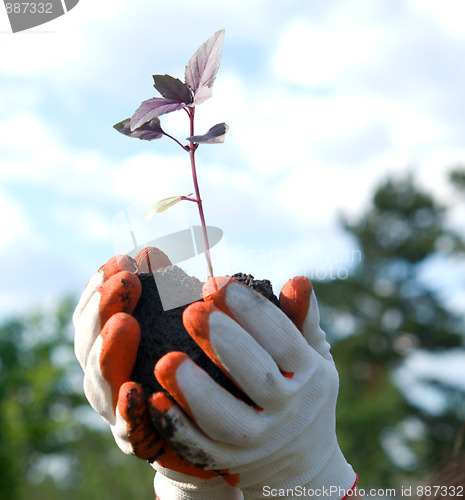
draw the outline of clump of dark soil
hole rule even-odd
[[[274,295],[271,283],[269,280],[255,280],[253,276],[249,274],[240,273],[236,273],[231,277],[238,281],[245,284],[259,293],[279,307],[279,303],[278,298]]]
[[[202,283],[195,278],[189,276],[176,266],[170,266],[162,270],[151,273],[140,273],[139,277],[142,285],[142,293],[133,315],[139,322],[141,329],[141,338],[136,361],[131,378],[136,382],[140,383],[147,395],[163,390],[154,376],[154,367],[159,358],[170,351],[181,351],[187,353],[195,363],[201,367],[218,383],[237,397],[251,404],[249,399],[227,376],[223,374],[205,354],[190,336],[184,327],[182,321],[182,314],[187,305],[181,306],[166,310],[166,300],[164,299],[165,310],[155,281],[159,283],[162,278],[164,285],[171,281],[171,285],[176,287],[176,299],[182,298],[180,294],[185,294],[192,299],[189,301],[202,300]],[[255,280],[253,276],[239,273],[232,276],[237,280],[256,290],[270,300],[279,307],[278,299],[273,293],[271,283],[267,280]]]

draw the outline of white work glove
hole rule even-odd
[[[192,481],[191,490],[197,492],[203,500],[216,499],[227,500],[237,498],[230,495],[231,490],[235,496],[237,491],[226,483],[216,472],[199,469],[180,457],[161,437],[153,425],[147,407],[147,398],[141,386],[131,379],[140,339],[140,326],[132,314],[140,298],[142,288],[137,272],[146,272],[165,267],[171,264],[167,256],[157,249],[149,247],[138,253],[134,259],[127,256],[114,256],[96,272],[85,288],[73,317],[75,328],[75,353],[84,371],[84,392],[90,404],[109,425],[117,444],[123,452],[151,462],[157,460],[157,467],[163,467],[171,473],[182,472],[184,490],[187,482]],[[168,498],[184,498],[181,491],[179,497],[171,493]]]
[[[73,318],[75,329],[75,354],[84,371],[84,392],[90,404],[103,418],[109,425],[119,447],[127,454],[133,454],[143,459],[153,459],[159,453],[162,446],[162,440],[154,428],[146,411],[145,396],[140,386],[130,380],[140,340],[140,326],[132,314],[140,298],[142,287],[136,272],[138,268],[136,261],[127,256],[118,256],[112,258],[97,271],[87,285],[76,308]]]
[[[155,426],[178,454],[201,469],[218,471],[232,487],[226,496],[207,490],[202,492],[202,479],[192,483],[192,478],[153,464],[158,471],[155,478],[156,493],[161,500],[189,499],[220,500],[241,498],[240,489],[246,500],[276,497],[322,498],[340,500],[355,487],[357,476],[345,459],[338,445],[335,430],[335,410],[338,388],[338,375],[323,332],[319,325],[319,312],[310,281],[298,276],[287,283],[280,295],[281,310],[256,292],[232,280],[227,283],[221,277],[210,280],[204,288],[204,302],[194,303],[185,310],[183,320],[185,327],[207,355],[235,382],[254,403],[254,407],[236,398],[217,384],[184,353],[169,353],[159,360],[155,369],[156,378],[172,398],[161,392],[149,398],[148,404]],[[214,486],[221,478],[217,478],[207,484]]]

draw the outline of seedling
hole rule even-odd
[[[163,96],[149,99],[143,102],[132,116],[114,125],[115,129],[125,135],[143,140],[151,141],[165,136],[171,139],[189,154],[194,189],[194,193],[169,197],[157,202],[146,215],[146,219],[150,220],[154,214],[162,212],[181,201],[190,201],[197,204],[203,234],[207,264],[209,275],[213,278],[213,272],[207,230],[197,176],[195,153],[200,144],[222,143],[229,127],[224,123],[220,123],[211,127],[204,135],[195,135],[194,123],[196,106],[201,104],[212,96],[212,88],[220,64],[221,52],[225,31],[221,29],[211,36],[191,57],[185,69],[185,82],[168,75],[153,75],[154,87]],[[187,113],[189,120],[189,136],[185,139],[190,142],[185,145],[162,129],[159,117],[165,114],[183,109]]]

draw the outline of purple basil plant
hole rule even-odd
[[[220,123],[213,126],[204,135],[195,135],[194,122],[196,106],[203,103],[212,96],[212,89],[219,67],[225,31],[221,29],[211,36],[193,55],[186,66],[184,82],[169,75],[153,75],[155,89],[160,93],[162,97],[154,97],[143,102],[132,116],[114,125],[116,130],[127,136],[150,141],[166,136],[174,141],[184,150],[189,153],[195,196],[193,192],[186,196],[174,196],[159,201],[151,208],[146,217],[148,221],[157,213],[162,212],[177,203],[184,200],[191,201],[197,204],[205,242],[207,264],[209,275],[213,278],[213,270],[209,248],[207,231],[197,178],[195,152],[200,144],[222,143],[229,127],[224,123]],[[162,129],[159,117],[165,114],[183,109],[187,113],[189,120],[189,136],[185,139],[190,142],[185,145]]]

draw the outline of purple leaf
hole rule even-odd
[[[153,75],[154,82],[154,86],[164,98],[173,101],[182,102],[186,104],[192,103],[193,99],[192,91],[188,86],[180,80],[165,74],[166,75]]]
[[[147,140],[149,141],[161,138],[164,133],[160,126],[160,122],[158,118],[154,118],[154,119],[144,124],[140,127],[132,131],[131,131],[130,127],[130,123],[131,119],[128,118],[112,126],[119,132],[130,137],[138,138],[142,140]]]
[[[224,142],[224,137],[227,132],[229,128],[226,123],[221,123],[216,125],[209,129],[209,130],[206,134],[198,136],[192,136],[187,138],[190,142],[201,143],[220,143]]]
[[[131,132],[146,123],[161,115],[181,109],[187,106],[182,102],[174,101],[162,98],[151,98],[151,99],[144,101],[136,111],[132,117],[130,123]]]
[[[193,104],[200,104],[212,96],[211,88],[215,80],[217,72],[219,68],[223,41],[224,40],[225,30],[223,29],[212,35],[194,54],[190,59],[186,67],[185,74],[185,81],[190,87],[194,94],[194,99]]]

